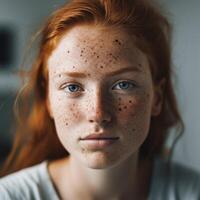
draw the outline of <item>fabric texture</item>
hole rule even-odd
[[[148,200],[200,200],[200,172],[196,171],[192,169],[177,163],[171,163],[169,169],[167,163],[167,162],[158,158],[154,160],[153,172],[151,181],[151,185]],[[49,161],[45,161],[41,163],[32,167],[27,168],[17,172],[4,177],[0,179],[0,199],[3,200],[59,200],[58,196],[51,180],[47,167]]]

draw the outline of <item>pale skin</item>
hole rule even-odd
[[[80,25],[73,28],[64,35],[48,59],[49,83],[49,93],[47,101],[47,105],[49,113],[54,120],[58,136],[62,144],[71,156],[67,158],[49,163],[49,172],[52,178],[54,184],[61,199],[92,200],[107,199],[111,200],[132,199],[145,199],[148,195],[152,170],[152,164],[147,161],[138,162],[138,153],[140,147],[147,137],[150,125],[151,116],[155,116],[160,113],[162,102],[162,89],[161,85],[154,85],[152,79],[149,64],[146,55],[135,46],[133,37],[127,34],[124,30],[114,29],[103,29],[89,25]],[[100,133],[105,131],[108,135],[120,137],[117,142],[105,148],[90,148],[79,139],[93,133]],[[73,77],[71,75],[78,75],[69,72],[74,72],[86,74]],[[119,71],[116,75],[109,76],[110,73]]]

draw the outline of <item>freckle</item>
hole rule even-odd
[[[81,53],[83,53],[83,50],[81,50]]]
[[[135,129],[132,129],[133,132],[135,132]]]
[[[61,74],[59,74],[59,77],[61,77]]]
[[[124,106],[124,109],[127,109],[127,106]]]
[[[120,41],[117,39],[114,41],[119,44],[120,45],[121,45]]]
[[[66,123],[66,126],[68,126],[68,123]]]
[[[82,53],[80,56],[82,57]]]
[[[85,43],[87,41],[84,40],[83,42]]]
[[[69,49],[67,52],[68,53],[70,53]]]
[[[102,68],[103,70],[103,66],[99,66]]]
[[[97,52],[94,52],[94,56],[96,53]]]
[[[89,74],[88,72],[88,76],[91,76],[90,72]]]
[[[72,67],[75,68],[75,66]]]
[[[87,61],[88,60],[85,60],[85,64]]]
[[[96,57],[99,58],[99,56]]]
[[[132,103],[131,99],[130,101],[129,99],[129,103]]]
[[[122,109],[120,108],[117,110],[122,111]]]

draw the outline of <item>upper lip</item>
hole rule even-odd
[[[90,134],[87,136],[83,138],[81,138],[81,140],[92,139],[116,139],[120,137],[113,136],[107,135],[109,134],[102,133],[100,134]]]

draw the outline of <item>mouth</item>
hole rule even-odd
[[[100,134],[91,134],[85,137],[80,139],[81,140],[114,140],[119,139],[119,137],[113,136],[109,136],[108,134],[102,133]]]
[[[108,147],[109,147],[116,143],[119,139],[118,137],[114,138],[98,138],[82,139],[80,140],[81,144],[88,149],[92,150],[105,148]]]

